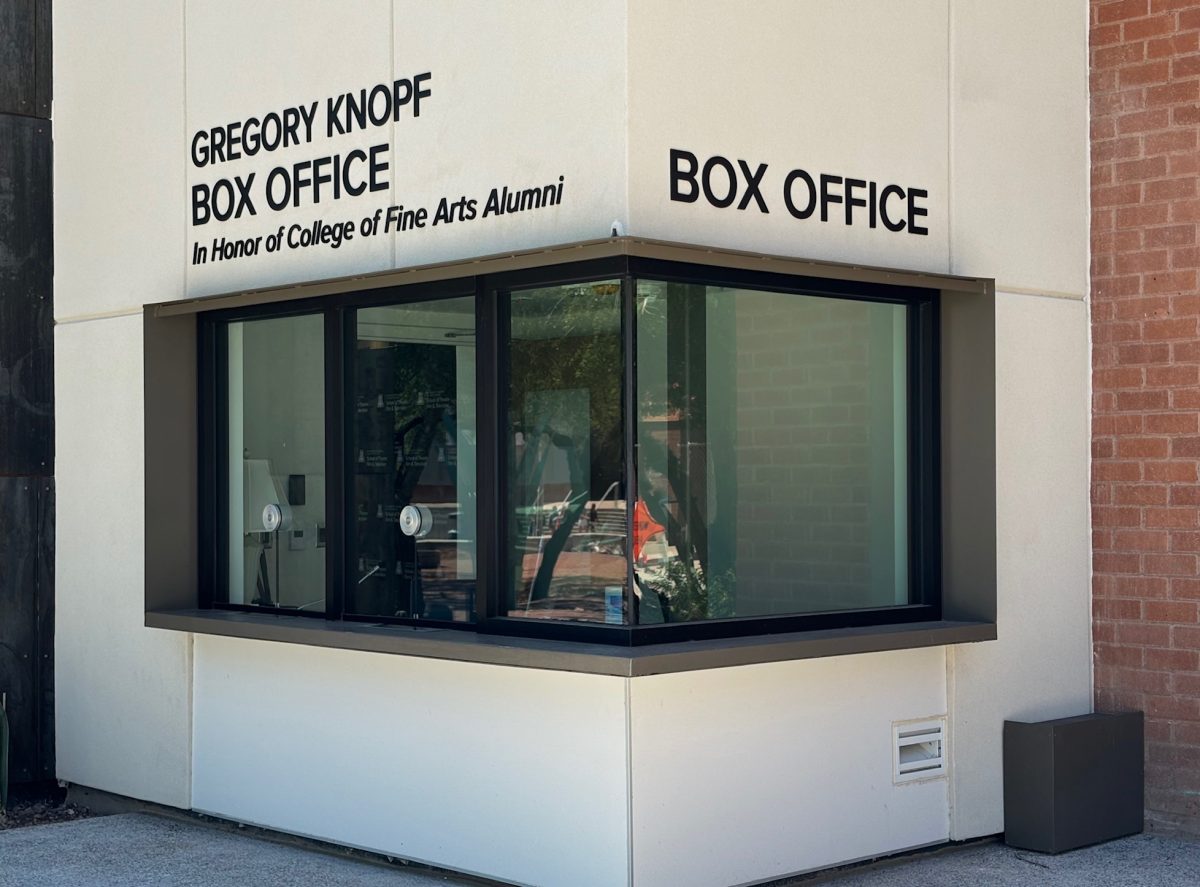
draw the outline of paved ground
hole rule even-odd
[[[1015,850],[998,843],[976,844],[898,861],[816,880],[831,887],[1011,887],[1195,887],[1200,884],[1200,842],[1143,834],[1055,856]]]
[[[307,850],[201,824],[144,814],[120,814],[67,823],[37,826],[0,832],[0,887],[248,887],[445,887],[479,882],[452,879],[425,871],[408,871]]]
[[[143,814],[123,814],[74,822],[30,827],[0,833],[0,887],[236,887],[256,885],[287,887],[447,887],[480,883],[429,872],[373,864],[312,851],[198,823]],[[1054,857],[1014,850],[998,844],[974,845],[796,883],[851,887],[1099,887],[1194,887],[1200,883],[1200,843],[1158,836],[1142,835]]]

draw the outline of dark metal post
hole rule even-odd
[[[15,784],[54,778],[53,619],[54,470],[53,417],[52,181],[50,0],[25,0],[5,17],[6,38],[0,41],[0,685],[11,730],[10,778]]]

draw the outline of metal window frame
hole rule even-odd
[[[666,649],[678,641],[723,642],[782,635],[828,637],[830,632],[863,633],[973,625],[972,640],[995,621],[994,286],[992,281],[819,262],[624,237],[296,286],[278,287],[146,306],[147,467],[146,624],[179,623],[167,614],[188,614],[189,631],[205,613],[229,622],[211,596],[219,570],[213,566],[222,534],[217,529],[220,479],[213,467],[215,403],[219,400],[216,324],[235,319],[323,312],[326,324],[327,612],[329,628],[354,629],[353,622],[468,631],[471,634],[524,641]],[[634,332],[630,316],[637,277],[662,279],[664,275],[717,285],[910,304],[910,588],[920,590],[920,599],[908,606],[645,626],[529,620],[498,615],[501,558],[505,553],[504,475],[497,432],[503,427],[506,347],[502,294],[512,289],[602,278],[621,279],[626,472],[632,472]],[[350,430],[345,408],[353,381],[351,323],[347,321],[356,307],[475,295],[479,354],[477,355],[479,513],[499,516],[501,525],[491,534],[480,534],[475,623],[388,620],[342,613],[345,583],[349,581],[345,510]],[[167,504],[160,490],[164,481],[189,492]],[[974,518],[968,526],[947,520],[969,508]],[[181,520],[161,521],[155,511],[166,509]],[[946,490],[941,480],[953,469],[956,484]],[[959,483],[963,466],[971,469],[971,483]],[[951,408],[951,421],[942,426],[939,416]],[[964,382],[962,371],[969,363],[974,373]]]

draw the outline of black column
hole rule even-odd
[[[51,0],[6,0],[0,4],[0,691],[11,728],[10,777],[14,783],[54,778],[53,625],[54,595],[53,570],[54,522],[52,136],[51,119]]]

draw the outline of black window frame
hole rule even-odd
[[[199,434],[199,607],[357,624],[415,626],[494,635],[630,647],[643,645],[934,622],[942,618],[940,289],[909,284],[846,280],[625,255],[394,286],[337,292],[329,295],[198,312],[197,319]],[[506,423],[508,294],[514,290],[602,280],[621,280],[623,403],[626,483],[635,479],[636,283],[641,278],[908,306],[909,605],[646,625],[614,625],[501,616],[508,522],[505,459],[499,433]],[[491,516],[492,532],[477,534],[477,565],[474,622],[457,622],[344,613],[345,591],[352,579],[347,528],[350,524],[353,429],[350,419],[356,334],[353,311],[366,307],[465,297],[474,296],[476,313],[477,513]],[[323,613],[220,602],[217,592],[221,581],[226,455],[222,453],[224,336],[217,334],[228,322],[320,313],[325,319],[326,605]],[[627,495],[626,552],[631,552],[633,495]],[[626,588],[627,601],[633,598],[631,581]]]

